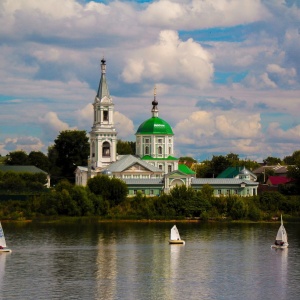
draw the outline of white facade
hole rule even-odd
[[[106,79],[106,66],[105,61],[103,58],[101,61],[101,77],[98,92],[95,98],[93,105],[93,124],[92,129],[90,133],[90,166],[92,169],[101,168],[107,166],[111,163],[116,161],[117,133],[114,124],[113,113],[114,115],[114,105],[107,86]]]

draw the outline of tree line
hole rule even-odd
[[[217,197],[213,196],[213,188],[208,185],[197,191],[184,185],[174,187],[168,194],[152,197],[145,197],[139,190],[134,197],[128,197],[128,188],[122,180],[104,175],[100,175],[89,179],[86,187],[76,186],[65,180],[60,181],[56,186],[45,193],[41,193],[28,196],[27,201],[15,200],[0,201],[0,219],[23,220],[44,217],[74,216],[78,217],[87,216],[95,216],[104,219],[150,219],[159,220],[182,219],[221,220],[251,220],[255,221],[264,220],[268,221],[275,216],[280,216],[281,212],[285,214],[285,219],[299,220],[300,214],[300,196],[285,196],[278,192],[265,192],[260,195],[251,197],[242,197],[235,195]]]

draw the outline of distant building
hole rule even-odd
[[[257,180],[257,176],[252,172],[244,167],[237,166],[235,167],[229,167],[218,175],[217,178],[239,178],[242,171],[245,174],[243,175],[249,174],[249,179],[253,181],[255,181]]]
[[[45,174],[47,178],[47,183],[46,181],[45,185],[48,189],[50,186],[50,175],[46,172],[40,169],[35,166],[29,165],[29,166],[11,165],[0,165],[0,171],[4,172],[10,172],[8,171],[19,173],[41,173]]]
[[[90,134],[90,156],[88,160],[88,166],[78,166],[75,171],[75,184],[85,186],[89,178],[99,175],[104,174],[118,178],[125,182],[129,190],[129,196],[134,196],[139,191],[148,196],[160,195],[163,192],[168,194],[173,187],[183,185],[197,189],[201,189],[203,185],[209,183],[214,189],[216,195],[237,194],[242,196],[253,195],[257,194],[257,183],[250,179],[254,174],[244,174],[240,169],[236,178],[229,178],[225,180],[215,179],[201,179],[195,178],[197,174],[184,164],[179,164],[179,159],[174,156],[174,134],[170,125],[164,120],[159,117],[158,102],[156,98],[156,89],[154,92],[154,99],[152,102],[151,117],[143,122],[138,128],[136,132],[136,155],[118,155],[116,152],[117,140],[117,133],[115,127],[113,118],[114,106],[113,101],[110,95],[106,80],[106,62],[103,58],[101,61],[101,76],[98,90],[93,105],[93,125]]]

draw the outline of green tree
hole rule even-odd
[[[71,193],[72,201],[73,199],[76,203],[80,211],[80,215],[82,216],[86,216],[91,215],[94,213],[94,206],[92,201],[89,197],[87,191],[84,187],[80,186],[74,186],[72,189]]]
[[[126,183],[121,180],[117,178],[109,178],[108,176],[104,175],[100,175],[89,179],[87,185],[91,192],[95,194],[96,195],[101,195],[104,200],[108,200],[111,206],[117,205],[126,199],[126,197],[128,194],[128,189]]]
[[[239,156],[238,154],[230,153],[226,155],[226,157],[230,166],[235,167],[233,166],[237,166],[241,165],[238,163],[240,163]]]
[[[262,161],[267,165],[274,165],[281,164],[282,162],[280,158],[272,157],[268,156],[270,157],[268,157]]]
[[[135,155],[135,148],[136,144],[135,142],[127,141],[122,141],[120,138],[117,142],[117,153],[120,155],[124,155],[128,154]]]
[[[188,162],[195,163],[198,161],[193,158],[188,156],[184,156],[186,157],[181,157],[179,158],[179,162],[183,162],[181,163]]]
[[[74,172],[77,166],[81,165],[86,166],[87,164],[87,159],[89,155],[89,144],[87,135],[86,131],[72,130],[61,131],[54,143],[54,148],[51,154],[55,160],[53,163],[60,171],[60,175],[74,183],[75,177]]]
[[[205,161],[197,164],[195,164],[192,166],[192,170],[196,172],[196,177],[199,178],[204,178],[208,177],[211,173],[210,161],[206,161],[208,160]]]
[[[50,163],[48,157],[43,153],[39,151],[33,151],[29,153],[28,158],[29,164],[37,167],[46,172],[49,172]]]
[[[5,161],[5,164],[8,165],[28,165],[29,163],[28,156],[26,152],[22,150],[17,150],[19,151],[14,151],[7,154]]]
[[[211,161],[211,172],[212,172],[210,177],[216,177],[222,172],[230,166],[230,162],[227,157],[221,155],[219,156],[213,156],[212,160]]]
[[[233,205],[229,213],[232,218],[232,219],[236,220],[245,218],[247,216],[248,212],[248,206],[246,202],[241,197],[237,197],[234,201]]]

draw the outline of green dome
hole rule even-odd
[[[174,135],[171,126],[165,121],[157,117],[153,117],[143,122],[139,127],[136,133],[137,134],[159,134],[170,135]]]

